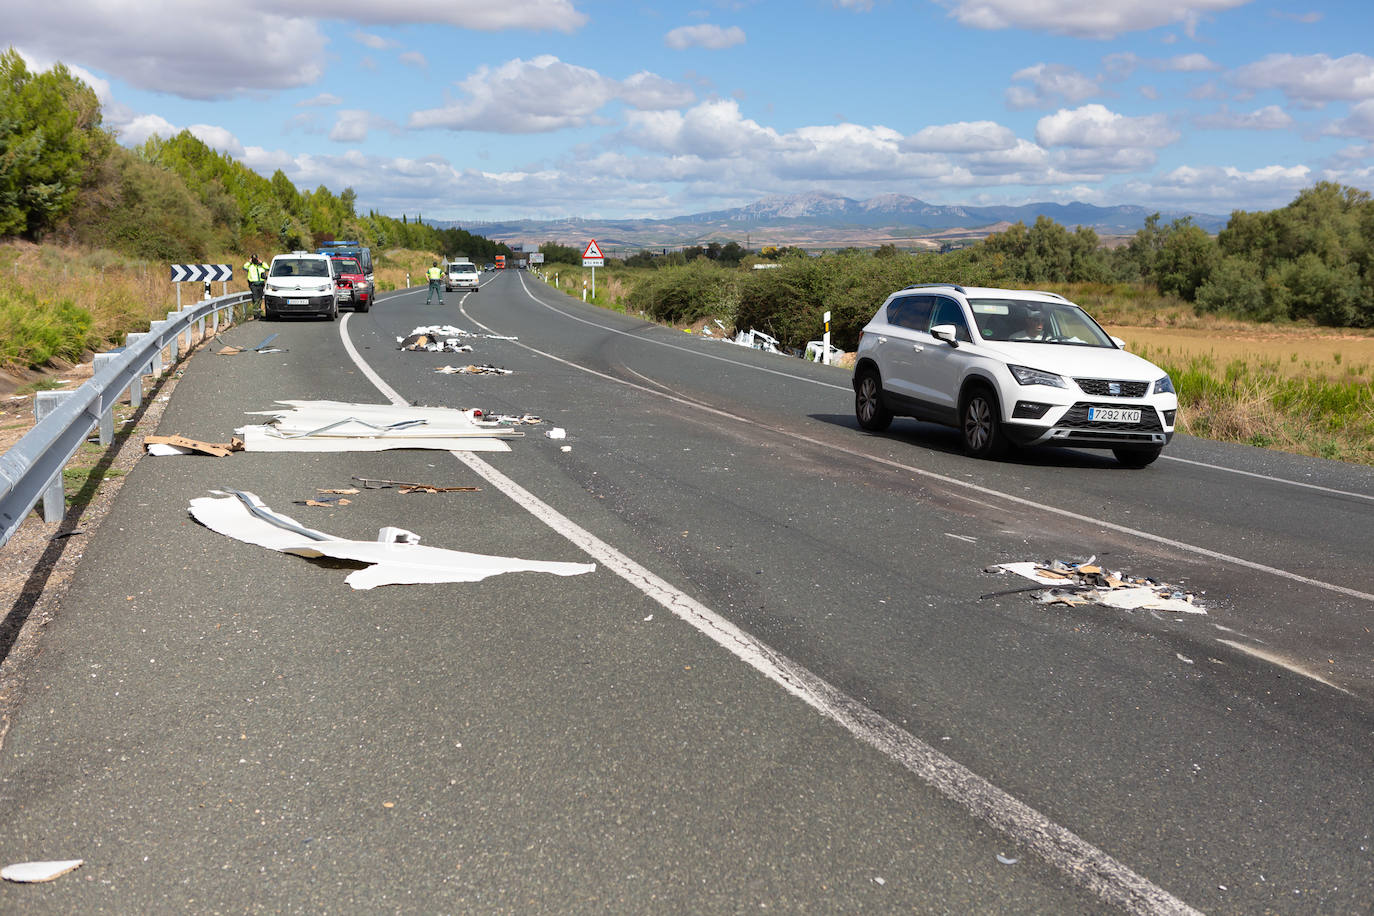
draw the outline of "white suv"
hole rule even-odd
[[[267,319],[275,319],[287,314],[312,314],[334,320],[338,317],[337,296],[329,255],[303,251],[273,256],[264,291],[264,314]]]
[[[978,457],[996,457],[1010,444],[1110,448],[1123,465],[1140,468],[1152,463],[1173,435],[1178,403],[1169,375],[1145,359],[1124,351],[1124,341],[1109,336],[1084,310],[1055,293],[923,283],[891,294],[860,334],[853,377],[856,416],[861,427],[871,431],[884,431],[898,414],[960,428],[967,452]]]

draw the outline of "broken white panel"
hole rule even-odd
[[[251,415],[266,415],[274,418],[270,425],[285,435],[403,437],[485,435],[519,439],[522,433],[505,429],[498,422],[478,419],[481,411],[436,407],[425,407],[385,404],[360,404],[331,401],[282,400],[275,403],[285,406],[276,409],[247,412]]]
[[[165,443],[148,443],[145,446],[147,455],[163,457],[188,455],[197,454],[194,450]]]
[[[13,864],[0,869],[0,878],[9,881],[21,883],[40,883],[50,881],[79,867],[85,862],[81,858],[70,860],[38,861]]]
[[[1171,612],[1206,615],[1206,609],[1182,598],[1166,597],[1160,594],[1160,589],[1145,586],[1110,589],[1097,589],[1092,594],[1092,600],[1096,603],[1115,608],[1129,610],[1143,608]]]
[[[279,408],[251,413],[272,416],[271,424],[244,427],[235,431],[243,438],[245,451],[308,451],[376,451],[399,448],[422,448],[471,451],[509,451],[509,447],[496,440],[522,437],[522,433],[496,422],[477,419],[480,412],[447,408],[402,406],[387,404],[357,404],[344,402],[287,400],[278,402]]]
[[[1042,583],[1048,586],[1063,586],[1074,582],[1071,576],[1057,576],[1047,575],[1036,569],[1042,564],[1032,562],[1017,562],[997,564],[999,568],[1031,580]]]
[[[593,572],[596,564],[543,561],[475,554],[420,545],[415,534],[398,528],[382,528],[378,541],[356,541],[337,538],[305,526],[268,508],[255,494],[238,491],[191,500],[189,511],[204,526],[231,538],[286,553],[309,558],[326,557],[369,564],[367,568],[351,573],[345,580],[352,588],[361,590],[391,584],[475,582],[500,573],[529,571],[569,576]]]
[[[236,432],[244,442],[244,452],[372,452],[397,449],[422,449],[475,452],[510,452],[510,445],[494,437],[416,437],[354,438],[334,436],[284,438],[273,427],[261,426],[240,427]]]

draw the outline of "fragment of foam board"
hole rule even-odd
[[[17,883],[40,883],[50,881],[79,867],[85,862],[81,858],[70,860],[37,861],[12,864],[0,869],[0,878]]]
[[[209,529],[240,541],[307,558],[327,557],[368,564],[364,569],[352,572],[345,581],[356,590],[391,584],[476,582],[496,574],[527,571],[569,576],[593,572],[596,564],[544,561],[476,554],[420,545],[415,534],[398,528],[382,528],[377,541],[359,541],[340,539],[305,526],[270,509],[255,494],[239,491],[190,500],[189,514]]]

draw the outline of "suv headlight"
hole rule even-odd
[[[1018,383],[1024,386],[1034,385],[1067,388],[1067,384],[1062,377],[1056,374],[1021,366],[1008,364],[1008,368]]]
[[[1176,391],[1170,377],[1166,375],[1154,382],[1153,391],[1154,394],[1176,393]]]

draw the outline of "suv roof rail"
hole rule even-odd
[[[1055,298],[1065,302],[1069,301],[1066,297],[1061,294],[1054,292],[1039,290],[1028,290],[1026,291]]]
[[[902,289],[935,288],[947,288],[952,289],[960,293],[966,293],[966,291],[961,285],[949,283],[922,283],[909,285]]]

